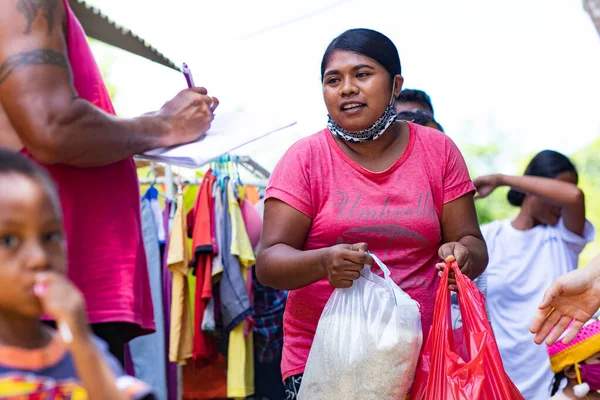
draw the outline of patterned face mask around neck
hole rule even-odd
[[[392,97],[382,116],[369,127],[360,131],[349,131],[340,127],[328,114],[328,119],[327,126],[331,133],[348,142],[355,143],[365,142],[375,140],[381,136],[395,121],[397,116],[394,106],[395,95],[394,97],[395,81],[392,90]]]

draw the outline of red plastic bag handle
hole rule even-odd
[[[446,263],[448,274],[451,268],[455,274],[456,283],[458,290],[457,296],[462,319],[463,328],[468,331],[472,331],[475,329],[481,329],[481,321],[489,331],[492,332],[487,316],[485,308],[485,299],[483,295],[471,279],[464,275],[460,270],[456,261],[450,263]]]

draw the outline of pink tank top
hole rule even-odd
[[[91,323],[128,322],[138,325],[142,331],[154,330],[153,310],[141,226],[139,185],[135,165],[131,158],[110,165],[93,168],[78,168],[62,165],[47,165],[46,167],[58,185],[63,209],[68,245],[69,276],[84,294],[87,304],[88,316]],[[68,1],[64,0],[67,16],[67,29],[66,36],[74,86],[80,98],[87,100],[108,113],[115,114],[109,95],[91,51],[83,28],[69,7]]]

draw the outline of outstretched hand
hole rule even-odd
[[[562,341],[565,345],[572,341],[583,326],[600,309],[600,276],[594,276],[594,271],[590,266],[570,272],[557,279],[546,292],[531,326],[531,332],[536,334],[534,341],[539,345],[545,340],[547,345],[554,344],[568,327],[568,331]]]

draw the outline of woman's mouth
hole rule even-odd
[[[361,109],[366,106],[365,104],[354,102],[349,102],[351,103],[346,103],[342,104],[340,108],[342,112],[353,112]]]

